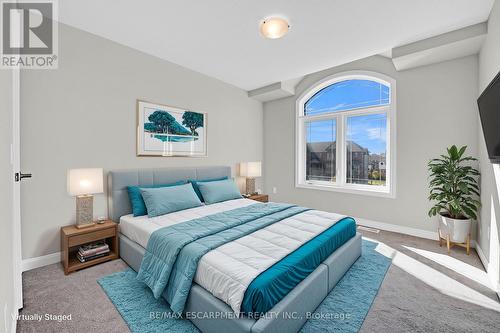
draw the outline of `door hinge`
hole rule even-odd
[[[23,179],[27,178],[31,178],[33,174],[29,173],[23,174],[25,173],[17,172],[19,173],[15,173],[15,182],[18,182],[22,180]]]

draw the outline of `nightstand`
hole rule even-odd
[[[248,197],[246,198],[261,202],[268,202],[269,200],[269,196],[265,194],[255,194]]]
[[[97,224],[93,226],[79,229],[74,225],[63,227],[61,229],[61,260],[63,264],[65,274],[101,263],[119,258],[118,224],[112,221],[108,220],[101,224]],[[76,255],[80,246],[92,242],[98,241],[104,239],[110,248],[110,253],[106,256],[94,259],[83,263],[79,261]]]

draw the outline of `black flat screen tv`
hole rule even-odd
[[[492,163],[500,163],[500,71],[480,96],[477,101],[478,103],[481,122],[487,148],[489,158]]]

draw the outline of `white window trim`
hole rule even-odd
[[[396,198],[396,89],[396,81],[390,77],[379,73],[368,71],[347,71],[328,76],[300,95],[296,102],[296,151],[295,184],[296,188],[303,188],[373,196],[391,198]],[[336,177],[337,183],[305,180],[306,162],[306,149],[304,127],[305,120],[336,119],[338,124],[336,133],[337,137],[336,142],[339,142],[339,137],[344,137],[344,132],[346,128],[346,121],[348,116],[368,113],[373,115],[377,111],[387,113],[387,124],[389,137],[386,158],[386,168],[388,176],[384,187],[378,187],[370,185],[350,184],[345,181],[344,163],[346,154],[344,145],[338,145],[336,151],[336,161],[341,161],[337,164]],[[390,86],[390,104],[386,106],[366,107],[332,113],[304,117],[304,105],[312,96],[322,89],[335,83],[353,79],[365,79],[385,84]]]

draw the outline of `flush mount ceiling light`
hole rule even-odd
[[[283,37],[288,31],[290,27],[289,23],[284,18],[276,17],[271,17],[262,21],[260,25],[260,31],[262,35],[266,38],[273,39],[277,39]]]

